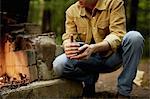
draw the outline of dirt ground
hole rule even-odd
[[[111,73],[101,74],[100,75],[98,82],[96,84],[96,93],[95,97],[92,98],[101,98],[106,99],[115,98],[115,96],[117,92],[117,78],[120,73],[122,70],[122,68],[121,68],[116,71]],[[150,66],[149,68],[150,64],[150,59],[144,59],[143,61],[142,59],[139,65],[138,70],[141,70],[145,72],[144,74],[143,81],[141,86],[137,86],[135,83],[133,86],[133,90],[131,94],[131,98],[134,99],[150,99]]]

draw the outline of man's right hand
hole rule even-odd
[[[71,42],[70,40],[68,41],[63,44],[64,46],[65,53],[68,58],[75,56],[79,53],[78,47],[79,49],[80,45],[78,42]]]

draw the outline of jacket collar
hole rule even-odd
[[[98,0],[97,4],[96,4],[95,8],[99,10],[105,10],[106,8],[106,1],[108,0]]]
[[[106,8],[106,0],[98,0],[97,5],[96,3],[95,9],[101,10],[105,10]],[[77,2],[77,4],[79,8],[79,12],[80,16],[85,16],[87,13],[85,9],[86,8],[81,8],[79,2]]]

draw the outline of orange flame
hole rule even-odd
[[[3,73],[4,75],[4,71],[9,77],[14,78],[16,78],[16,80],[21,80],[19,74],[20,73],[24,74],[23,75],[25,74],[27,77],[28,79],[29,77],[29,70],[27,66],[28,66],[27,60],[27,56],[25,52],[21,50],[19,51],[13,51],[14,45],[8,41],[5,43],[4,50],[4,54],[0,56],[0,64],[2,64],[2,67],[0,69],[0,77]]]
[[[5,56],[4,55],[4,51],[1,45],[0,44],[0,76],[1,76],[5,73],[4,64],[4,60]],[[1,44],[1,41],[0,43]]]

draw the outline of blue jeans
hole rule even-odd
[[[65,54],[63,54],[59,56],[54,60],[53,64],[53,68],[56,73],[61,76],[74,80],[83,81],[88,84],[92,84],[96,82],[98,78],[99,73],[110,72],[111,72],[117,69],[121,66],[123,66],[123,70],[119,76],[118,79],[118,92],[123,95],[128,96],[129,96],[132,90],[132,87],[133,81],[136,75],[137,67],[139,63],[142,53],[144,44],[144,40],[142,36],[139,32],[133,31],[129,31],[124,37],[121,45],[115,53],[108,57],[104,57],[99,54],[100,53],[92,54],[91,57],[87,60],[71,60],[67,58]]]

